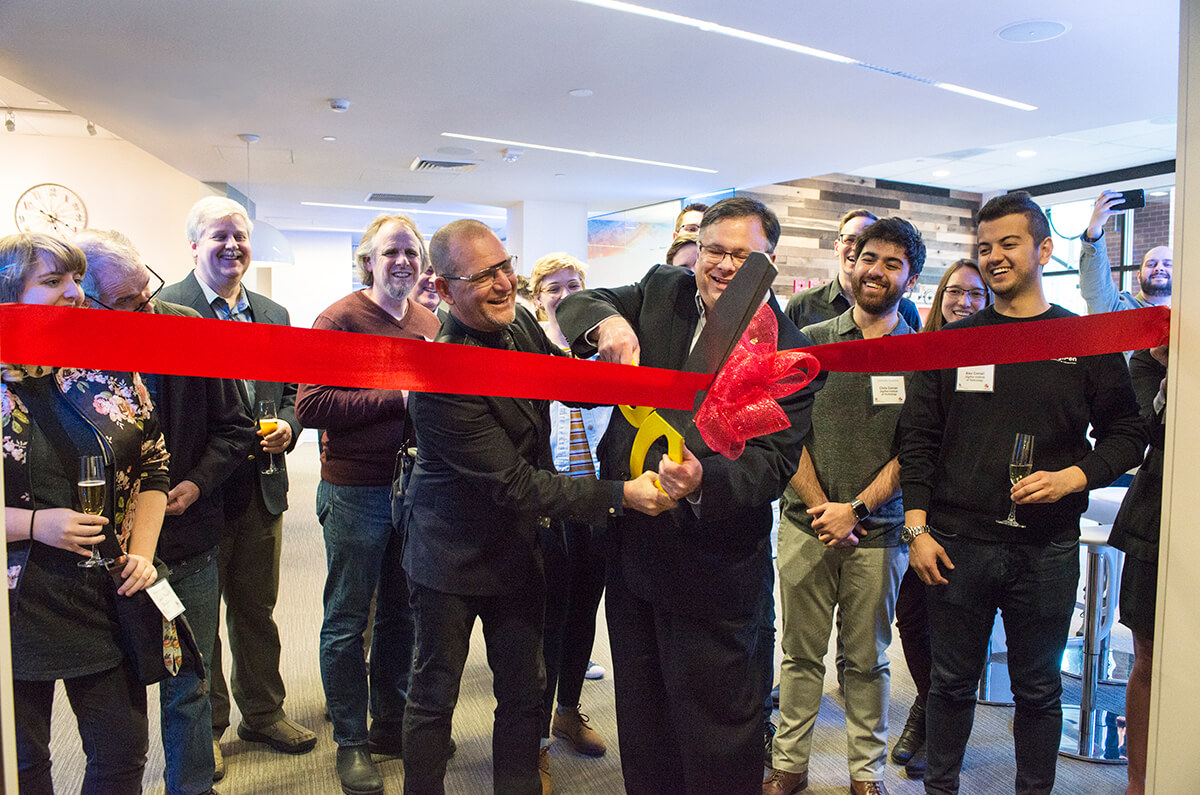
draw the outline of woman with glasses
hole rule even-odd
[[[925,586],[916,574],[915,569],[908,568],[903,576],[896,603],[896,624],[905,658],[917,692],[905,726],[891,753],[892,762],[905,765],[909,778],[922,778],[924,771],[925,705],[930,683],[930,632],[925,600]],[[969,259],[959,259],[948,267],[938,285],[922,332],[934,332],[957,320],[973,315],[991,302],[991,294],[983,281],[977,264]]]
[[[140,793],[148,745],[146,690],[123,652],[115,602],[151,585],[157,579],[152,560],[167,501],[168,457],[146,390],[136,373],[4,364],[0,384],[14,694],[20,792],[53,793],[49,740],[55,682],[62,679],[76,717],[87,761],[82,793]],[[0,239],[0,302],[80,307],[84,296],[80,284],[87,264],[77,247],[44,234],[17,234]],[[92,514],[82,511],[81,458],[100,455],[108,497]],[[117,560],[111,569],[79,566],[106,537],[103,550]]]
[[[541,543],[547,580],[547,600],[543,644],[547,681],[543,704],[542,747],[539,765],[548,776],[548,749],[550,733],[567,740],[576,752],[589,756],[601,756],[607,751],[604,739],[588,724],[589,718],[580,712],[581,687],[589,664],[595,632],[595,617],[604,588],[604,528],[566,519],[542,531]],[[557,472],[574,477],[597,478],[599,465],[595,450],[609,423],[612,407],[572,408],[554,400],[550,405],[551,447]],[[556,308],[566,296],[585,289],[585,264],[563,251],[544,256],[535,263],[530,281],[539,320],[551,341],[570,356],[570,346],[557,321]]]

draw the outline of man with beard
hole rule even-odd
[[[811,432],[806,440],[799,467],[782,497],[778,562],[783,620],[783,659],[780,688],[780,725],[774,741],[773,771],[761,789],[764,795],[789,795],[807,786],[812,736],[823,693],[824,665],[835,605],[842,618],[841,636],[846,665],[844,686],[851,792],[855,795],[884,795],[889,678],[888,655],[897,589],[907,562],[907,549],[900,544],[903,514],[899,484],[896,429],[904,397],[905,373],[833,373],[813,403]],[[898,312],[899,299],[917,282],[927,253],[919,232],[903,218],[885,218],[869,226],[857,237],[851,281],[855,304],[840,316],[802,329],[816,345],[914,333]]]
[[[842,217],[834,244],[834,251],[839,261],[839,271],[829,283],[812,287],[794,294],[788,302],[785,311],[788,317],[800,328],[834,318],[849,308],[854,298],[851,282],[856,242],[859,235],[877,220],[877,216],[869,211],[861,208],[849,211]],[[898,308],[900,314],[914,331],[921,329],[920,316],[916,306],[909,298],[901,297]]]
[[[1097,199],[1089,224],[1081,236],[1080,279],[1080,291],[1087,304],[1089,314],[1093,314],[1158,305],[1171,306],[1173,259],[1171,248],[1157,245],[1145,253],[1138,275],[1140,289],[1136,294],[1119,290],[1113,280],[1105,241],[1103,240],[1104,226],[1109,217],[1122,211],[1111,208],[1122,201],[1122,193],[1114,191],[1104,191]]]
[[[288,718],[284,712],[285,686],[280,672],[281,640],[273,615],[278,596],[283,525],[282,514],[287,508],[288,481],[284,454],[294,447],[301,428],[294,411],[296,384],[238,379],[239,395],[250,417],[257,417],[257,400],[274,400],[279,420],[276,430],[260,438],[257,455],[274,455],[278,472],[262,473],[255,457],[243,461],[224,483],[225,522],[219,547],[219,586],[224,599],[232,668],[232,691],[243,717],[237,733],[242,740],[266,744],[284,753],[305,754],[317,744],[314,732]],[[160,299],[188,306],[210,319],[290,325],[289,313],[283,306],[244,287],[242,281],[251,263],[250,233],[253,225],[244,207],[231,199],[213,196],[199,200],[189,212],[186,229],[196,268],[181,281],[162,288]],[[219,741],[230,722],[229,692],[222,671],[222,645],[218,635],[212,652],[210,688],[216,779],[225,774]]]
[[[383,782],[370,753],[401,757],[403,721],[413,649],[413,624],[406,581],[400,562],[403,536],[392,527],[391,485],[397,451],[407,444],[411,426],[407,421],[404,393],[399,390],[354,388],[326,385],[300,385],[295,411],[302,425],[322,429],[321,478],[315,502],[325,541],[328,571],[324,592],[324,616],[320,637],[321,676],[337,749],[336,767],[343,790],[354,795],[383,792]],[[415,223],[404,215],[380,215],[368,226],[354,255],[364,289],[343,297],[318,315],[313,328],[413,339],[434,339],[440,325],[435,314],[418,302],[413,285],[428,262],[424,242]],[[369,672],[363,656],[364,635],[377,586],[379,591],[372,632]],[[372,721],[368,732],[368,705]]]
[[[931,686],[927,700],[927,794],[957,794],[961,764],[973,721],[977,688],[997,610],[1003,614],[1015,708],[1013,725],[1017,793],[1051,793],[1062,726],[1060,666],[1074,608],[1079,575],[1079,525],[1089,489],[1106,486],[1141,459],[1146,439],[1123,356],[1110,354],[913,373],[900,422],[900,475],[905,511],[904,541],[909,544],[910,563],[927,588],[932,657]],[[947,325],[947,329],[999,326],[1072,316],[1069,312],[1046,301],[1041,274],[1052,253],[1049,223],[1040,207],[1023,191],[991,199],[978,213],[979,266],[996,302],[970,317]],[[1032,471],[1012,484],[1009,465],[1015,434],[1034,435]],[[1005,517],[1014,504],[1017,526],[1008,526]],[[1088,439],[1088,424],[1096,441],[1094,449]]]

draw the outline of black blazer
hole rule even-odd
[[[219,545],[224,514],[224,482],[256,447],[256,423],[249,417],[234,380],[173,375],[157,376],[158,386],[155,407],[170,456],[170,482],[172,488],[184,480],[191,480],[200,489],[200,497],[179,516],[165,516],[158,546],[158,555],[171,566]],[[199,317],[199,313],[188,307],[155,300],[155,313]]]
[[[543,579],[542,561],[537,542],[537,529],[544,517],[567,517],[598,524],[621,507],[622,484],[590,479],[574,479],[555,474],[549,443],[548,400],[426,393],[411,394],[408,407],[418,439],[418,458],[409,484],[405,508],[406,543],[403,560],[409,579],[423,586],[450,594],[490,596],[512,592]],[[469,329],[450,315],[444,322],[436,341],[555,355],[559,353],[529,312],[518,306],[516,320],[504,333],[488,334]]]
[[[265,506],[272,514],[279,515],[287,509],[288,482],[285,455],[277,456],[277,463],[283,471],[269,475],[260,474],[254,456],[260,448],[255,444],[254,451],[225,482],[225,512],[228,517],[240,515],[249,503],[251,492],[256,483],[261,490]],[[288,423],[292,431],[292,442],[288,450],[294,449],[302,429],[294,410],[297,388],[297,384],[255,381],[256,399],[271,399],[275,401],[279,419]],[[159,299],[193,308],[204,318],[216,319],[216,314],[208,303],[193,271],[183,280],[163,288],[159,295]],[[246,293],[255,322],[290,326],[290,318],[286,309],[268,298],[247,289]],[[258,408],[250,406],[250,401],[241,381],[236,380],[241,401],[248,415],[255,417]]]
[[[671,611],[701,618],[748,619],[756,613],[770,566],[769,538],[773,522],[771,503],[780,496],[798,467],[802,444],[810,429],[810,411],[814,395],[823,384],[823,376],[779,403],[792,422],[789,428],[749,441],[738,460],[729,460],[707,448],[694,425],[685,430],[685,443],[702,462],[701,504],[694,507],[684,501],[676,508],[655,518],[630,512],[616,520],[609,538],[611,559],[633,594]],[[699,315],[694,275],[677,268],[656,265],[636,284],[620,288],[586,290],[566,297],[557,309],[557,318],[577,357],[591,356],[596,349],[585,340],[585,333],[605,318],[619,313],[631,323],[641,345],[641,365],[679,370],[687,359]],[[602,478],[626,479],[630,473],[629,455],[636,430],[616,410],[598,449]],[[778,321],[780,350],[808,346],[812,343],[782,314],[773,295],[768,302]],[[646,469],[655,469],[667,446],[660,439],[647,454]]]

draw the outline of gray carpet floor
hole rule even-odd
[[[317,652],[325,562],[322,535],[312,507],[319,471],[316,444],[304,443],[288,459],[292,488],[285,523],[281,593],[276,614],[284,645],[282,672],[288,688],[287,714],[316,731],[320,741],[311,753],[293,757],[240,741],[232,728],[223,740],[228,775],[216,788],[226,795],[293,793],[301,795],[336,795],[340,790],[334,768],[335,750],[330,725],[325,719]],[[602,794],[623,792],[615,723],[614,696],[607,634],[601,607],[593,659],[610,670],[608,678],[584,683],[583,710],[609,742],[610,752],[599,760],[576,755],[563,741],[552,744],[551,757],[556,793]],[[486,793],[491,791],[490,750],[491,713],[495,706],[481,635],[477,625],[453,724],[459,751],[448,767],[446,787],[448,793]],[[964,765],[962,788],[963,793],[1001,793],[1013,790],[1014,765],[1011,732],[1012,708],[979,706]],[[814,739],[808,794],[829,795],[848,792],[844,714],[829,658],[825,693]],[[83,756],[73,716],[61,688],[55,704],[52,747],[56,790],[61,793],[78,792],[83,774]],[[1056,793],[1097,795],[1124,792],[1125,768],[1059,758]],[[897,639],[889,650],[892,661],[892,700],[889,714],[893,741],[901,729],[915,693]],[[145,776],[146,792],[162,793],[163,761],[155,686],[150,693],[151,748]],[[905,780],[902,768],[888,765],[886,786],[895,795],[924,792],[919,782]],[[388,793],[400,793],[402,786],[402,761],[380,763]],[[1107,707],[1121,710],[1124,688],[1102,685],[1100,697]],[[1063,677],[1067,702],[1078,692],[1078,681]],[[1113,646],[1129,650],[1128,636],[1117,629]],[[233,726],[241,720],[234,707]]]

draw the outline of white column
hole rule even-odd
[[[1200,596],[1200,534],[1196,528],[1194,492],[1200,480],[1200,426],[1195,419],[1200,413],[1200,275],[1193,296],[1188,262],[1200,263],[1200,156],[1188,148],[1200,135],[1200,0],[1181,0],[1176,216],[1176,260],[1183,264],[1174,274],[1166,448],[1153,682],[1151,700],[1147,792],[1178,793],[1193,791],[1200,768],[1195,749],[1195,726],[1200,710],[1200,635],[1196,606]]]
[[[528,276],[536,260],[548,253],[564,251],[586,262],[587,258],[587,209],[585,204],[541,201],[524,201],[508,208],[508,228],[507,250],[518,257],[518,272]]]

